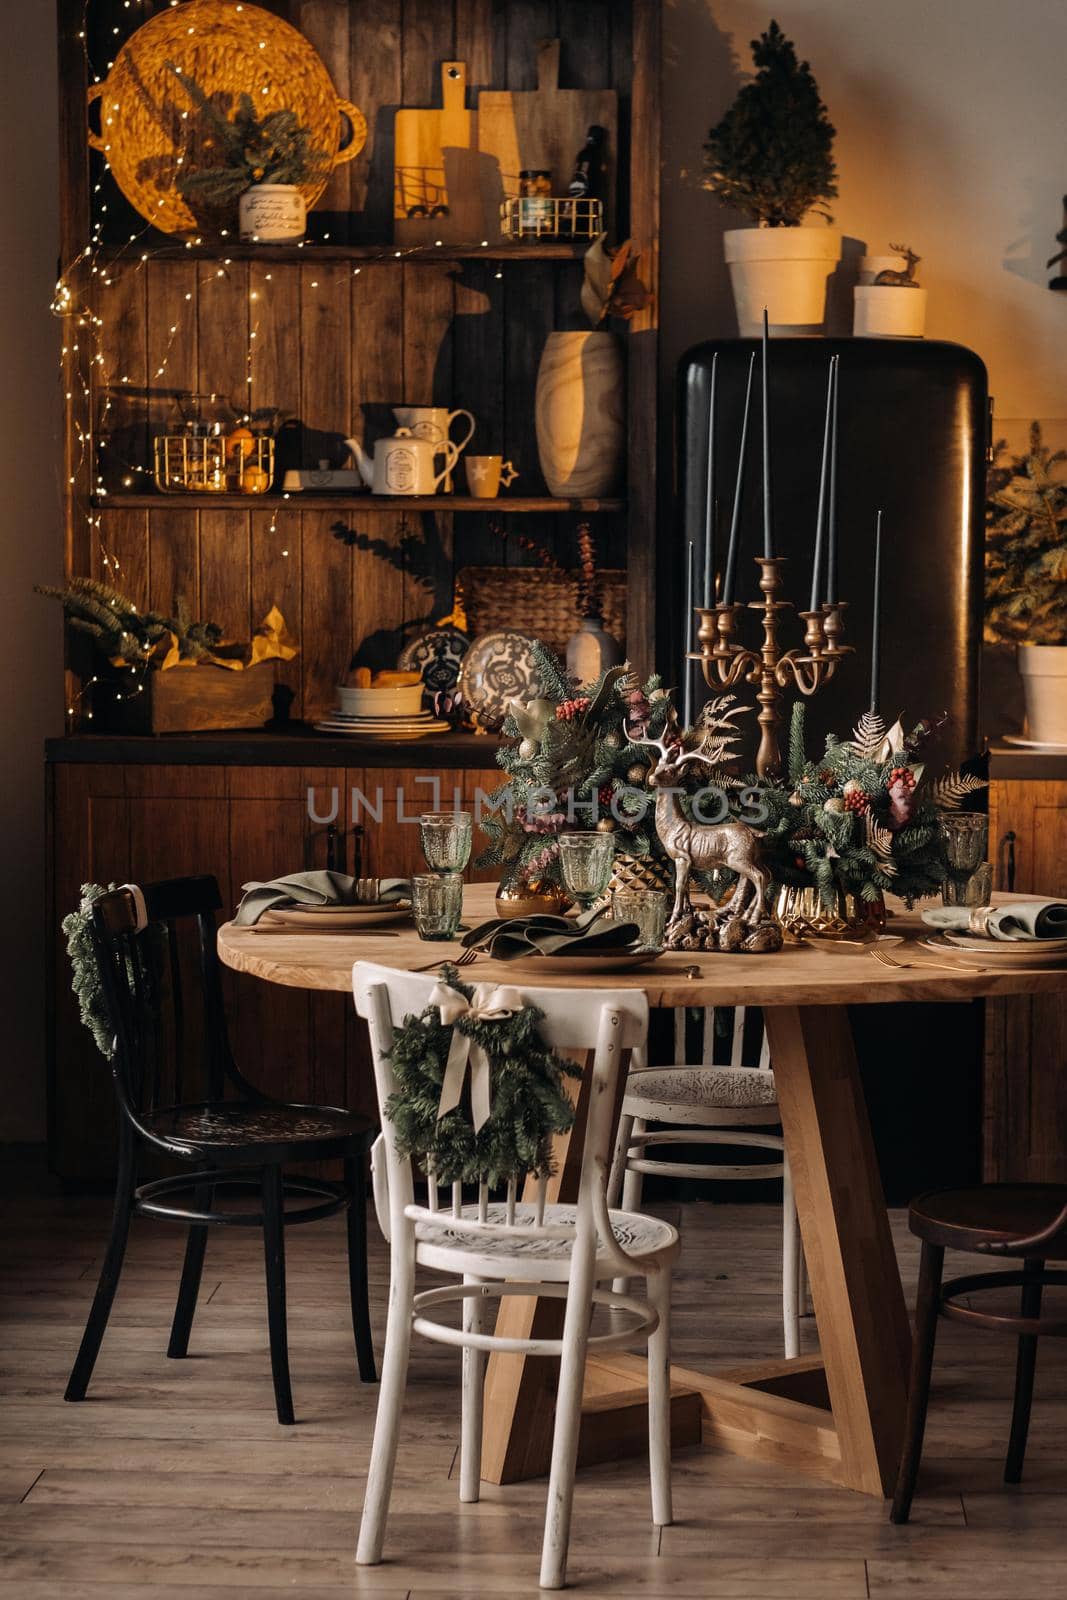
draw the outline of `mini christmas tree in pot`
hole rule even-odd
[[[1006,448],[1002,440],[996,447],[989,474],[986,510],[986,601],[985,636],[987,643],[1015,643],[1018,647],[1018,663],[1025,687],[1028,737],[1038,743],[1067,746],[1067,450],[1052,451],[1043,441],[1040,424],[1034,421],[1025,453],[1005,459]]]
[[[832,146],[835,134],[808,63],[798,60],[792,43],[772,19],[769,29],[751,44],[756,72],[705,141],[705,187],[757,225],[726,231],[724,241],[741,336],[757,336],[765,306],[772,326],[822,328],[827,282],[841,253],[841,234],[834,228],[825,204],[838,193]]]

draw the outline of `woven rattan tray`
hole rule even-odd
[[[461,599],[472,638],[504,627],[544,641],[562,656],[569,638],[578,630],[581,619],[576,602],[578,573],[538,567],[463,567],[456,577],[457,598]],[[599,573],[605,630],[625,646],[626,626],[626,572],[609,568]]]
[[[88,144],[105,154],[114,177],[132,206],[164,233],[196,233],[201,225],[175,187],[179,158],[188,170],[206,162],[201,150],[202,130],[184,90],[167,63],[172,62],[197,82],[228,115],[242,92],[250,93],[260,115],[287,108],[311,131],[313,147],[329,153],[331,168],[356,157],[367,138],[367,122],[358,108],[338,96],[324,64],[308,40],[285,21],[258,6],[210,0],[197,0],[194,5],[171,6],[150,18],[120,48],[106,80],[87,89],[88,104],[100,100],[100,133],[88,132]],[[330,169],[300,189],[309,209],[323,192]],[[342,148],[342,117],[351,125],[351,138]]]

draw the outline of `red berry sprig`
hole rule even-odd
[[[591,704],[591,699],[586,696],[579,696],[572,699],[562,701],[556,708],[556,716],[558,720],[570,721],[583,714],[588,710]]]

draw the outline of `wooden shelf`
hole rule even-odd
[[[221,240],[199,245],[170,242],[158,245],[117,246],[101,253],[101,258],[113,261],[134,261],[143,256],[153,260],[206,260],[216,262],[243,260],[303,264],[313,261],[328,263],[402,262],[483,261],[499,263],[511,261],[536,261],[567,262],[580,260],[593,241],[509,243],[501,240],[489,244],[408,246],[396,244],[336,244],[308,241],[301,245],[246,244]]]
[[[205,509],[345,511],[359,510],[379,513],[393,508],[414,513],[433,512],[471,512],[504,515],[519,513],[617,513],[625,510],[625,501],[617,498],[587,498],[579,499],[507,496],[490,499],[457,495],[403,496],[320,494],[298,492],[286,495],[121,493],[91,496],[94,508],[124,510],[176,510]]]

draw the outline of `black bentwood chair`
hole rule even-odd
[[[365,1157],[377,1130],[365,1119],[338,1108],[284,1104],[261,1093],[237,1070],[228,1042],[217,951],[215,913],[223,906],[216,879],[202,876],[120,888],[96,900],[91,931],[106,1014],[114,1036],[112,1067],[119,1112],[118,1176],[111,1233],[90,1315],[65,1394],[70,1402],[84,1399],[108,1321],[123,1262],[131,1216],[135,1213],[189,1225],[184,1262],[167,1355],[186,1357],[199,1288],[209,1225],[263,1228],[271,1364],[278,1421],[294,1423],[287,1348],[284,1244],[285,1226],[316,1221],[347,1207],[350,1296],[359,1372],[363,1382],[376,1382],[367,1297]],[[188,1009],[184,1003],[180,928],[195,921],[199,962],[199,1006]],[[136,1186],[137,1162],[147,1146],[195,1168]],[[344,1182],[281,1175],[285,1162],[341,1159]],[[261,1194],[262,1210],[215,1209],[216,1190],[226,1187],[250,1189]],[[199,1060],[207,1099],[185,1100],[182,1071],[187,1059]],[[305,1197],[287,1210],[286,1196]]]
[[[1049,1270],[1047,1262],[1067,1262],[1067,1186],[1036,1184],[991,1184],[968,1189],[926,1193],[909,1207],[909,1228],[922,1242],[906,1432],[891,1513],[893,1523],[907,1522],[918,1475],[929,1395],[938,1315],[981,1328],[1011,1334],[1017,1337],[1015,1392],[1004,1479],[1010,1485],[1021,1481],[1031,1411],[1038,1338],[1043,1335],[1067,1336],[1067,1318],[1061,1313],[1042,1316],[1042,1292],[1046,1286],[1067,1284],[1067,1271]],[[945,1248],[985,1255],[1021,1258],[1021,1270],[966,1275],[942,1283]],[[1009,1287],[1020,1290],[1019,1314],[990,1312],[971,1305],[969,1297],[983,1290]]]

